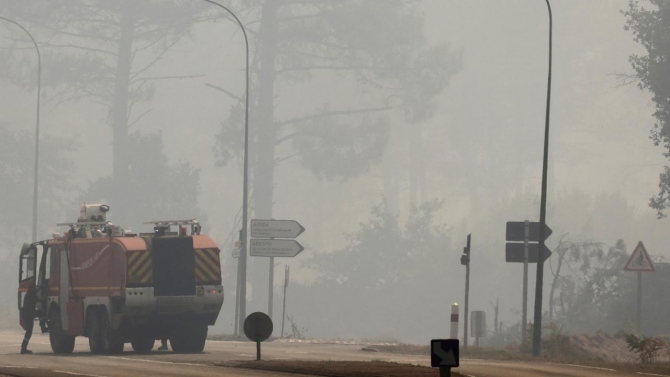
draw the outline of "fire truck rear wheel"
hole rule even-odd
[[[106,310],[100,312],[100,325],[99,329],[101,336],[101,340],[103,353],[108,354],[118,354],[123,352],[124,344],[123,340],[120,336],[119,331],[111,328],[111,324]]]
[[[201,324],[194,324],[185,327],[176,332],[170,339],[170,343],[174,352],[179,353],[199,353],[204,350],[208,329],[208,325],[199,323]]]
[[[49,334],[50,344],[53,352],[59,354],[72,353],[75,345],[75,338],[76,337],[64,334],[61,321],[60,310],[58,307],[54,307],[50,310],[49,319],[49,327],[50,329]]]

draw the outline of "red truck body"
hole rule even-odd
[[[72,353],[76,336],[88,337],[91,351],[95,353],[117,353],[123,350],[124,343],[130,342],[135,352],[150,352],[156,339],[169,339],[174,352],[199,352],[203,350],[209,324],[214,326],[223,302],[219,254],[219,249],[211,238],[199,234],[199,225],[193,226],[191,234],[186,236],[185,227],[180,226],[180,233],[171,233],[166,221],[161,227],[169,231],[156,234],[112,234],[111,228],[99,229],[74,226],[66,235],[24,246],[20,259],[19,310],[30,285],[35,284],[38,292],[37,311],[42,325],[49,330],[52,349],[57,353]]]

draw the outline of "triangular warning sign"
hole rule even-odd
[[[654,272],[655,270],[652,262],[642,242],[640,241],[633,252],[629,260],[623,269],[627,271],[648,272]]]

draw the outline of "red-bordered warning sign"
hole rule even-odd
[[[642,242],[640,241],[633,252],[629,260],[623,269],[627,271],[644,272],[654,272],[655,270],[652,262]]]

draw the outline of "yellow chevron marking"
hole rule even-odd
[[[202,249],[203,253],[207,254],[212,257],[211,258],[207,258],[207,257],[204,258],[208,264],[208,265],[212,267],[212,269],[220,275],[220,268],[219,263],[215,262],[219,260],[217,253],[212,249]]]
[[[128,264],[132,264],[137,257],[143,253],[142,251],[137,251],[137,252],[130,253],[132,254],[128,257]]]
[[[214,280],[217,280],[217,278],[215,274],[208,269],[206,264],[199,258],[196,258],[196,262],[201,268],[201,270],[205,272],[207,276]]]
[[[152,272],[150,272],[139,282],[144,283],[146,283],[152,280],[153,276]]]
[[[129,269],[128,273],[131,275],[140,267],[142,267],[144,262],[150,255],[151,254],[147,251],[142,254],[142,255]]]
[[[146,271],[152,264],[149,260],[148,262],[143,265],[137,272],[136,275],[138,276],[142,276]]]
[[[207,281],[207,279],[202,273],[200,270],[201,269],[196,269],[196,274],[199,279],[198,280],[199,282],[203,282]]]

